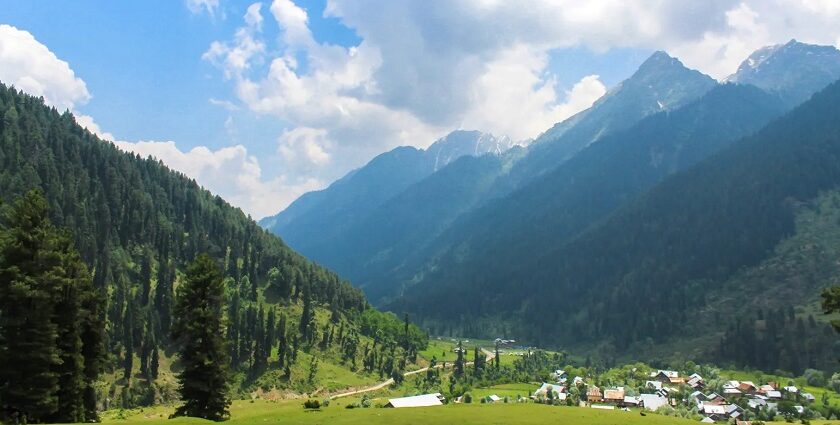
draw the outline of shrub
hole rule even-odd
[[[824,373],[821,371],[813,369],[806,369],[803,374],[803,376],[808,384],[812,386],[822,387],[826,385],[826,379]]]
[[[471,394],[472,393],[467,392],[463,394],[463,402],[467,404],[473,403],[472,402],[473,398]]]
[[[320,409],[321,405],[320,401],[319,401],[315,399],[310,399],[304,402],[304,408],[307,409]]]

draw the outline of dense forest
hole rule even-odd
[[[459,282],[458,286],[427,284],[408,291],[397,307],[450,323],[463,315],[472,325],[485,321],[483,329],[489,329],[494,317],[508,317],[519,322],[515,329],[541,343],[580,344],[597,340],[609,340],[618,351],[626,350],[635,342],[647,339],[659,344],[681,336],[692,313],[706,309],[705,295],[717,292],[722,282],[742,268],[753,266],[765,259],[782,239],[794,233],[794,207],[840,184],[840,127],[837,106],[840,102],[840,83],[835,83],[787,115],[686,172],[676,174],[569,243],[550,247],[518,263],[509,263],[506,270],[473,275]],[[772,281],[763,296],[773,298]],[[462,303],[468,296],[478,302]]]
[[[397,294],[392,281],[408,281],[428,267],[446,272],[430,273],[427,278],[432,281],[447,280],[452,285],[474,274],[476,270],[488,275],[502,273],[513,264],[526,263],[534,252],[543,252],[568,241],[622,205],[668,177],[727,147],[740,138],[757,130],[785,111],[780,101],[752,86],[739,86],[727,84],[715,88],[700,99],[674,111],[653,114],[627,130],[608,135],[552,171],[519,190],[465,214],[420,255],[419,259],[434,258],[432,266],[414,263],[395,273],[381,274],[382,278],[365,287],[368,296],[375,303],[384,295]]]
[[[272,384],[288,380],[299,350],[317,355],[349,360],[366,355],[389,360],[394,369],[425,345],[426,334],[396,316],[372,311],[362,293],[340,277],[293,252],[281,240],[260,228],[252,219],[185,176],[171,170],[158,161],[126,153],[77,125],[71,113],[46,107],[43,100],[0,85],[0,200],[10,203],[34,189],[43,194],[51,223],[69,232],[73,244],[92,275],[93,286],[103,300],[104,343],[107,354],[99,408],[106,397],[125,406],[148,403],[165,398],[152,384],[165,365],[171,366],[172,345],[168,335],[173,322],[174,294],[188,262],[205,252],[222,266],[226,291],[228,343],[233,370],[241,372],[243,390],[257,384],[269,369],[282,371]],[[384,359],[369,367],[370,372],[390,373]],[[366,317],[368,327],[358,325]]]

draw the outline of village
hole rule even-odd
[[[748,425],[781,418],[788,420],[799,419],[806,420],[813,411],[808,407],[817,400],[813,394],[803,391],[792,383],[739,381],[735,380],[715,381],[714,386],[707,385],[705,378],[696,372],[685,377],[674,370],[658,370],[651,372],[642,387],[616,386],[599,386],[589,383],[581,376],[570,377],[564,370],[555,370],[551,375],[551,382],[544,382],[532,393],[514,398],[490,394],[474,400],[468,395],[456,397],[451,403],[534,403],[606,410],[618,410],[628,412],[637,412],[643,416],[651,414],[697,418],[703,423],[727,422],[742,425]],[[407,397],[391,398],[383,407],[400,408],[441,406],[450,402],[440,392]]]

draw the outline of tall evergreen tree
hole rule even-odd
[[[176,320],[173,326],[172,338],[180,344],[183,370],[178,376],[180,393],[184,404],[177,409],[175,415],[197,417],[217,421],[223,420],[229,417],[228,374],[229,357],[224,337],[223,315],[225,303],[225,290],[219,265],[212,258],[205,254],[201,254],[191,263],[187,269],[185,282],[178,287],[174,315]]]
[[[47,216],[47,204],[40,192],[30,191],[16,201],[12,207],[3,210],[0,238],[0,365],[0,394],[4,420],[36,422],[79,422],[95,418],[95,411],[90,412],[91,396],[89,390],[98,373],[98,364],[101,360],[101,340],[92,329],[101,327],[101,312],[90,275],[72,245],[72,235],[53,226]]]

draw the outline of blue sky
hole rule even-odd
[[[399,145],[427,146],[438,137],[458,128],[478,129],[525,140],[583,108],[634,71],[652,51],[662,49],[718,79],[727,75],[755,48],[792,38],[825,44],[840,42],[840,6],[830,1],[769,0],[765,2],[718,0],[681,6],[674,2],[651,10],[644,1],[609,2],[536,1],[528,9],[492,0],[455,0],[450,2],[313,0],[236,1],[220,0],[77,1],[6,0],[0,10],[0,35],[0,80],[30,86],[55,104],[69,106],[90,129],[115,140],[124,149],[157,156],[256,217],[275,213],[305,191],[321,188],[376,155]]]

